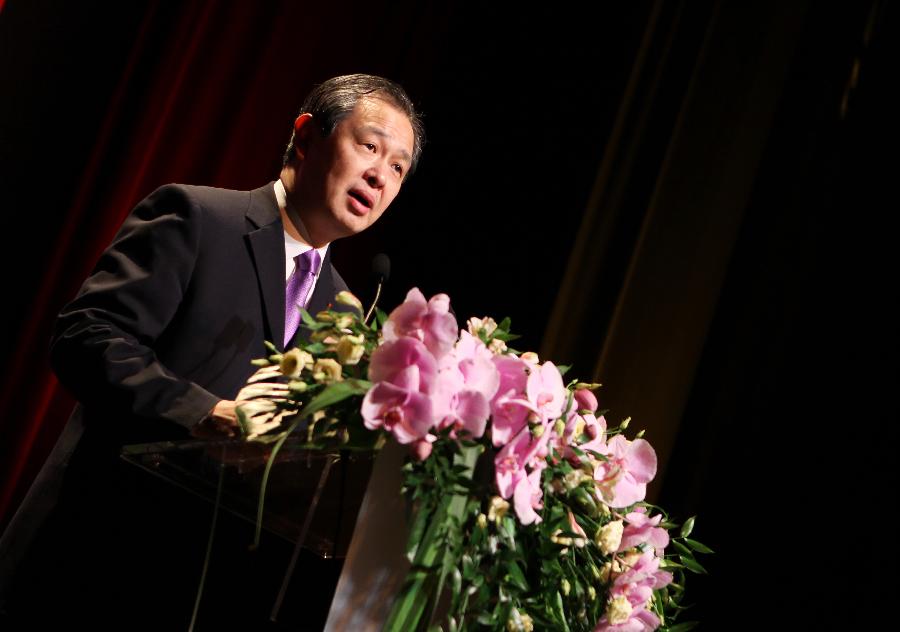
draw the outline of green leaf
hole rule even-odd
[[[339,382],[335,382],[328,385],[305,406],[301,413],[301,418],[305,418],[318,411],[324,409],[352,396],[357,395],[364,395],[373,384],[365,380],[355,379],[348,379]]]
[[[511,320],[509,317],[505,317],[498,325],[498,329],[501,330],[508,332],[511,325]]]
[[[580,508],[590,517],[595,518],[598,514],[598,509],[595,501],[585,488],[581,487],[576,487],[570,492],[570,496],[574,499]]]
[[[313,318],[307,310],[301,307],[300,311],[301,317],[305,325],[309,328],[314,329],[318,329],[322,327],[323,323],[318,322],[315,318]]]
[[[707,572],[705,568],[695,560],[693,558],[685,556],[679,556],[681,561],[684,565],[686,567],[696,573],[707,574]]]
[[[688,538],[684,538],[684,541],[694,550],[701,553],[711,554],[715,552],[703,544],[697,541]]]
[[[689,548],[677,540],[673,539],[671,543],[677,550],[688,557],[693,558],[693,554]]]
[[[520,566],[515,561],[511,561],[507,566],[507,578],[517,587],[524,592],[528,592],[529,588],[523,572]]]
[[[687,520],[685,522],[681,528],[680,533],[681,537],[685,538],[689,536],[693,529],[695,521],[696,516],[692,516]]]
[[[553,606],[562,630],[569,632],[569,628],[566,619],[562,596],[560,592],[556,590]]]
[[[388,316],[384,311],[379,308],[376,308],[375,313],[377,322],[383,327],[384,324],[388,317]]]

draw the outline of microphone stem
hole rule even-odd
[[[377,286],[376,293],[375,297],[372,304],[369,309],[364,319],[364,323],[368,324],[368,322],[371,316],[380,297],[380,293],[382,288],[383,280],[384,279],[380,279]]]

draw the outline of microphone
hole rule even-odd
[[[372,304],[365,317],[364,322],[368,322],[378,302],[383,284],[389,279],[391,266],[389,257],[383,253],[379,253],[372,259],[371,266],[371,271],[373,276],[377,282],[376,294]]]

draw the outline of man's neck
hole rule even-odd
[[[312,247],[322,247],[328,244],[315,244],[308,231],[295,205],[291,202],[294,172],[286,167],[282,171],[279,178],[285,195],[283,199],[279,199],[279,210],[285,230],[292,238],[302,243]]]

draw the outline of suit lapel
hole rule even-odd
[[[270,340],[277,347],[281,349],[284,335],[285,293],[285,259],[283,226],[274,193],[273,182],[251,192],[250,203],[246,216],[251,229],[246,236],[253,258],[264,309],[266,339]]]

